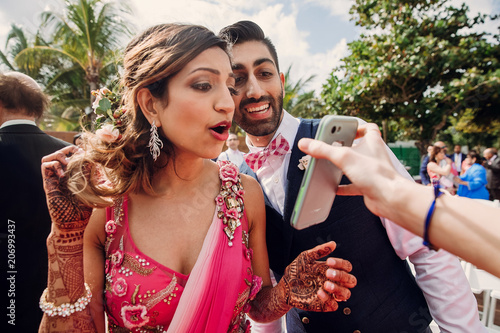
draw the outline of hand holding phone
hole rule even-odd
[[[324,221],[329,215],[342,174],[341,170],[328,160],[312,158],[304,174],[290,222],[293,227],[300,230]],[[355,138],[358,125],[357,118],[346,116],[327,115],[321,120],[316,135],[315,139],[329,144],[343,146],[351,146]]]

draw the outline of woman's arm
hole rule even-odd
[[[432,172],[442,176],[446,176],[450,174],[451,170],[451,166],[449,163],[445,166],[444,167],[440,167],[437,163],[433,162],[429,162],[427,166],[428,172]]]
[[[367,124],[359,128],[358,137],[365,137],[360,143],[352,147],[333,147],[311,139],[302,139],[299,143],[300,149],[314,157],[328,159],[342,170],[353,184],[339,187],[337,195],[363,195],[366,206],[376,215],[387,218],[422,237],[427,213],[434,198],[433,188],[417,184],[404,178],[396,172],[388,156],[377,125]],[[500,210],[467,198],[443,195],[437,199],[429,230],[429,235],[431,243],[457,255],[483,269],[500,277]]]
[[[265,232],[266,231],[264,198],[259,184],[251,177],[243,176],[242,179],[245,190],[245,208],[249,222],[249,231],[250,235],[249,244],[253,251],[252,265],[254,274],[263,278],[263,287],[252,302],[252,306],[249,314],[251,318],[259,322],[268,322],[278,319],[293,307],[315,311],[331,311],[336,310],[338,306],[336,300],[345,300],[349,298],[350,292],[347,288],[355,287],[356,279],[348,273],[352,268],[351,264],[347,261],[335,258],[336,263],[331,270],[325,263],[316,262],[316,260],[327,255],[335,249],[335,242],[327,243],[319,246],[312,250],[304,252],[293,262],[287,268],[283,277],[276,286],[272,287],[269,275],[269,268]],[[302,282],[309,280],[314,287],[307,290]],[[300,295],[296,292],[300,290]]]
[[[42,159],[42,172],[47,201],[52,223],[52,229],[47,239],[47,246],[49,266],[48,273],[48,286],[41,299],[45,309],[43,318],[40,325],[39,332],[63,332],[67,331],[90,332],[97,332],[90,314],[90,308],[85,304],[90,299],[84,284],[83,265],[83,233],[92,213],[92,209],[84,206],[77,202],[67,188],[64,171],[67,164],[67,156],[76,152],[77,147],[71,146],[62,149]],[[79,300],[83,302],[83,306],[77,306],[78,311],[73,310],[64,304],[73,305]]]
[[[93,297],[89,305],[92,317],[98,332],[102,333],[106,332],[105,325],[104,299],[105,265],[105,250],[104,250],[106,235],[105,231],[106,215],[105,209],[95,209],[88,225],[85,230],[84,237],[84,277],[92,292]]]

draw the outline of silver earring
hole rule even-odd
[[[162,147],[163,149],[163,143],[161,139],[159,137],[157,128],[155,124],[155,121],[153,120],[150,131],[150,140],[148,144],[149,149],[150,147],[150,152],[152,156],[154,161],[156,161],[160,154],[161,150]]]

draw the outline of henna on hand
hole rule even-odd
[[[346,301],[350,296],[350,288],[354,287],[356,283],[355,277],[348,273],[352,269],[352,265],[348,261],[340,259],[336,259],[337,264],[334,271],[326,263],[317,261],[319,259],[331,253],[335,248],[334,241],[318,246],[311,250],[302,252],[286,269],[282,279],[280,282],[285,290],[287,304],[300,309],[319,312],[330,311],[335,311],[338,307],[338,301]],[[321,290],[322,293],[331,294],[331,296],[325,300],[317,295]]]
[[[263,288],[252,302],[249,316],[257,322],[269,322],[278,319],[293,307],[309,311],[335,311],[338,307],[338,301],[347,300],[350,296],[349,288],[356,286],[356,278],[350,273],[352,266],[349,261],[336,258],[330,258],[330,266],[325,262],[316,261],[331,253],[335,248],[334,241],[318,246],[311,250],[302,252],[286,269],[283,277],[274,288],[268,287]]]
[[[67,179],[64,174],[67,163],[67,157],[76,152],[77,148],[73,146],[69,146],[62,149],[54,153],[44,157],[42,160],[42,172],[44,189],[46,193],[47,203],[50,215],[53,223],[59,230],[66,231],[76,231],[83,230],[87,224],[90,218],[92,212],[92,208],[86,206],[77,200],[67,187]]]
[[[57,306],[64,303],[72,304],[80,297],[85,294],[83,264],[83,234],[92,213],[92,209],[79,202],[67,187],[67,178],[64,173],[68,162],[67,157],[76,152],[77,147],[71,146],[62,149],[42,159],[42,172],[44,189],[46,193],[47,203],[52,222],[52,231],[47,240],[47,247],[49,263],[47,300]],[[40,327],[39,332],[61,332],[65,331],[96,332],[95,325],[91,319],[90,310],[87,308],[82,311],[75,312],[68,317],[61,317],[57,316],[51,317],[44,315]]]

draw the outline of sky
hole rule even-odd
[[[333,68],[341,64],[341,59],[349,54],[347,44],[357,38],[362,31],[350,20],[349,9],[355,0],[129,0],[134,15],[130,20],[137,32],[158,23],[173,22],[193,23],[203,25],[216,32],[228,25],[241,20],[251,20],[259,24],[277,48],[281,71],[285,71],[291,66],[291,78],[293,82],[315,75],[315,79],[305,89],[319,92],[326,81]],[[62,8],[63,0],[0,0],[0,50],[5,50],[5,43],[11,23],[22,25],[26,30],[34,32],[38,26],[40,13],[48,8],[55,10]],[[500,14],[500,0],[465,0],[470,10],[469,18],[479,12],[486,14]],[[480,28],[486,31],[493,32],[498,31],[498,24],[489,23]],[[464,0],[451,0],[451,4],[459,6]]]

